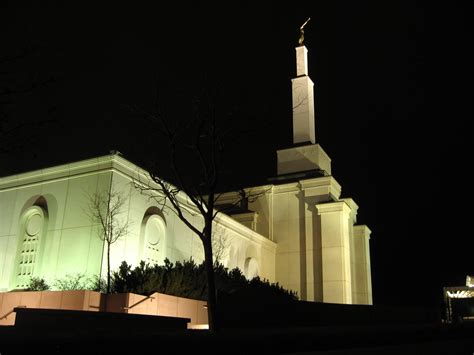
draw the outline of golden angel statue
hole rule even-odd
[[[308,18],[303,24],[300,28],[300,36],[298,40],[298,45],[301,46],[304,44],[304,29],[305,25],[309,22],[310,18]]]

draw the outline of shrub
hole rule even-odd
[[[107,293],[107,281],[99,276],[97,275],[96,275],[91,279],[89,279],[88,290],[94,291],[102,293]]]
[[[43,278],[35,277],[31,277],[30,281],[27,288],[25,289],[28,291],[43,291],[48,290],[51,288],[50,287]]]
[[[197,299],[203,299],[205,291],[204,266],[197,265],[191,260],[173,264],[169,259],[165,259],[165,264],[152,266],[142,261],[138,266],[133,269],[126,262],[122,262],[119,270],[113,273],[113,277],[112,288],[113,292],[130,292],[147,295],[157,292],[178,296]]]
[[[204,262],[198,265],[191,259],[187,261],[172,263],[169,259],[165,259],[164,265],[156,265],[152,266],[142,261],[134,269],[124,261],[117,271],[113,273],[112,292],[129,292],[146,295],[156,292],[182,297],[205,300],[207,299],[207,283]],[[278,283],[274,284],[266,280],[262,280],[258,277],[248,281],[239,268],[230,270],[217,262],[214,267],[217,292],[225,294],[245,293],[253,298],[270,298],[282,300],[293,300],[297,299],[296,293],[284,289]]]
[[[55,288],[62,291],[71,290],[88,290],[93,288],[93,281],[88,278],[83,274],[79,273],[74,274],[66,274],[66,276],[55,280],[54,285]]]

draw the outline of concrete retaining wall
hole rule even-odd
[[[68,310],[101,311],[123,313],[166,316],[187,318],[191,319],[190,326],[207,324],[207,310],[205,301],[196,300],[156,293],[148,297],[132,293],[114,294],[107,295],[92,291],[82,290],[76,291],[38,291],[10,292],[0,293],[0,325],[14,325],[16,314],[12,311],[16,307],[21,307],[47,309]]]

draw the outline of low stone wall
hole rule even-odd
[[[14,325],[16,313],[12,312],[15,307],[67,310],[101,311],[136,314],[166,316],[187,318],[191,319],[190,327],[208,324],[206,302],[202,301],[156,293],[148,297],[132,293],[114,294],[107,295],[92,291],[82,290],[77,291],[36,291],[10,292],[0,293],[0,325]]]
[[[122,294],[112,294],[108,295],[106,307],[106,311],[111,312],[117,312],[133,314],[142,314],[166,316],[179,317],[187,318],[191,319],[190,325],[206,324],[208,323],[206,303],[205,301],[196,300],[167,295],[159,293],[155,293],[150,296],[146,296],[130,293],[124,293]]]
[[[28,308],[15,308],[16,314],[15,327],[18,332],[28,333],[41,331],[75,334],[87,332],[104,335],[108,337],[112,334],[117,334],[121,333],[124,336],[143,333],[160,330],[167,331],[183,331],[187,329],[190,318],[162,316],[153,316],[138,314],[131,314],[112,312],[103,312],[50,309]]]
[[[16,313],[12,312],[13,308],[20,307],[50,309],[77,310],[99,311],[101,302],[101,294],[93,291],[77,290],[79,291],[45,291],[11,292],[0,293],[0,325],[14,325]]]

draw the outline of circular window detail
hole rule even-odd
[[[41,215],[39,214],[31,214],[33,215],[29,216],[26,222],[26,233],[30,236],[34,236],[38,234],[41,230],[42,225],[43,223],[43,219]]]
[[[146,230],[145,232],[147,243],[151,245],[152,246],[157,246],[160,242],[161,237],[162,233],[162,226],[159,220],[152,218],[151,217],[146,225]]]
[[[144,233],[145,234],[144,243],[145,261],[153,265],[158,264],[162,264],[165,256],[166,245],[165,244],[165,230],[164,225],[162,220],[159,216],[153,215],[148,217],[146,221]]]

